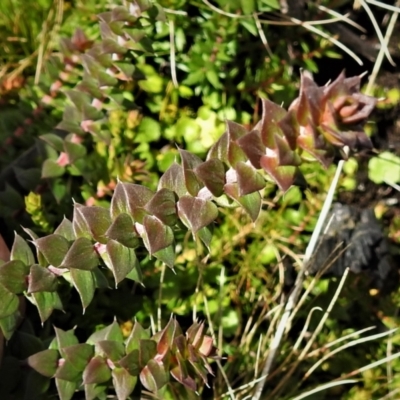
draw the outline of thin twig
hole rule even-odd
[[[170,48],[170,57],[171,73],[172,81],[174,85],[175,89],[179,87],[179,84],[177,80],[176,65],[175,43],[175,35],[174,22],[171,18],[169,21]]]

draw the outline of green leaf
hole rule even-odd
[[[95,282],[93,272],[85,270],[72,268],[74,269],[70,269],[71,279],[75,288],[78,292],[81,299],[82,304],[84,312],[91,302],[93,298],[95,290]]]
[[[62,221],[59,226],[58,226],[54,232],[54,234],[56,234],[62,236],[68,240],[70,242],[74,240],[75,240],[75,236],[72,223],[71,221],[64,217]]]
[[[259,192],[252,193],[244,196],[240,196],[238,189],[237,184],[225,184],[225,193],[230,197],[241,205],[248,214],[254,223],[258,217],[261,210],[262,200],[261,202],[261,197]]]
[[[141,367],[144,368],[150,360],[153,360],[157,353],[157,343],[153,340],[141,339],[139,342],[139,362]]]
[[[55,267],[59,267],[68,252],[69,248],[69,243],[67,239],[60,235],[55,234],[51,234],[42,238],[37,239],[33,242],[38,249],[44,256],[49,264]]]
[[[64,150],[64,140],[59,136],[52,133],[48,133],[50,134],[46,134],[39,136],[39,138],[48,144],[53,148],[59,152],[65,151]]]
[[[179,152],[182,160],[182,164],[186,188],[189,194],[196,197],[198,193],[203,186],[201,181],[197,177],[194,171],[195,168],[202,164],[202,160],[195,155],[185,150],[179,149]]]
[[[111,340],[103,340],[96,343],[96,354],[106,358],[114,362],[117,362],[125,356],[125,347],[124,343]]]
[[[47,349],[33,355],[29,357],[26,361],[29,366],[42,375],[50,378],[53,377],[57,369],[58,364],[59,354],[57,350]]]
[[[171,245],[167,247],[158,251],[153,254],[157,259],[166,264],[169,268],[173,269],[175,261],[175,254],[174,245]]]
[[[256,10],[256,5],[255,0],[240,0],[240,1],[242,8],[244,14],[253,14]]]
[[[71,400],[74,395],[76,390],[78,386],[78,382],[70,382],[62,379],[56,378],[55,381],[57,389],[57,390],[60,400]]]
[[[81,382],[82,378],[82,370],[79,370],[73,366],[73,365],[70,361],[66,360],[64,360],[59,366],[55,374],[56,379],[60,379],[65,381],[77,383]]]
[[[57,344],[57,348],[64,359],[66,355],[63,350],[66,347],[78,344],[79,342],[76,336],[75,335],[73,330],[65,331],[59,328],[54,328],[56,334]]]
[[[129,353],[133,351],[134,350],[138,350],[139,348],[141,338],[142,339],[150,339],[150,335],[148,331],[141,326],[141,324],[136,321],[135,322],[135,323],[126,344],[126,352]]]
[[[94,355],[94,348],[92,345],[85,343],[79,343],[63,348],[63,352],[65,359],[71,363],[75,369],[79,371],[83,371],[91,359]]]
[[[128,398],[133,391],[136,385],[137,381],[137,377],[132,375],[124,368],[119,368],[117,367],[112,370],[112,377],[113,385],[117,395],[118,400],[124,400]]]
[[[119,361],[119,365],[128,371],[130,375],[135,376],[135,377],[139,375],[140,371],[139,355],[139,351],[138,349],[134,349]]]
[[[28,244],[22,237],[17,234],[15,234],[14,242],[11,251],[10,260],[18,260],[22,262],[26,265],[29,266],[35,263],[35,259],[33,254]]]
[[[30,191],[34,191],[40,182],[41,176],[41,168],[32,168],[26,169],[15,167],[13,167],[16,179],[23,189]]]
[[[0,319],[0,330],[3,334],[4,337],[7,341],[10,340],[18,326],[19,325],[21,316],[17,313],[12,313],[14,314],[9,315],[6,317]]]
[[[48,160],[45,160],[42,166],[42,173],[41,177],[44,178],[54,178],[59,177],[63,175],[65,171],[65,168],[59,165],[56,161],[50,159],[46,159]]]
[[[113,273],[115,281],[116,286],[133,270],[137,270],[137,274],[141,279],[141,271],[139,263],[135,253],[135,249],[129,248],[114,240],[109,240],[106,247],[107,249],[106,253],[102,256],[106,264],[110,269]]]
[[[94,345],[99,341],[102,340],[112,340],[123,343],[124,339],[121,330],[117,322],[115,320],[112,324],[94,333],[88,338],[87,343]]]
[[[86,367],[83,373],[83,382],[86,386],[86,384],[91,384],[98,383],[96,384],[107,382],[111,377],[111,373],[110,369],[107,364],[105,359],[99,356],[94,356],[90,361]]]
[[[182,196],[178,203],[178,214],[184,224],[194,233],[198,231],[202,228],[212,223],[218,216],[218,209],[215,204],[210,201],[199,198],[188,196]]]
[[[18,297],[14,294],[9,291],[0,283],[0,319],[2,319],[11,315],[17,311],[18,310],[19,302]]]
[[[68,156],[69,164],[72,164],[77,160],[84,157],[86,154],[86,149],[82,144],[70,142],[71,141],[66,140],[64,143],[64,150],[65,152]]]
[[[54,309],[63,310],[62,303],[59,296],[57,292],[37,292],[31,294],[32,301],[38,309],[39,315],[42,323],[44,323],[50,316]]]
[[[368,176],[370,180],[377,184],[388,183],[400,183],[400,158],[394,154],[389,152],[382,152],[379,156],[373,157],[369,160],[368,167]]]
[[[169,380],[169,374],[166,369],[162,362],[158,362],[152,359],[148,363],[143,369],[140,374],[140,380],[144,387],[150,391],[155,392],[157,391],[167,384]]]
[[[79,237],[75,240],[65,256],[61,264],[60,268],[74,269],[78,269],[88,271],[92,270],[99,265],[99,259],[96,251],[95,251],[93,243],[88,239],[84,237]]]
[[[10,261],[0,266],[0,282],[6,289],[12,293],[17,294],[23,293],[27,287],[27,276],[29,272],[29,266],[25,265],[22,261],[14,260],[16,261]]]

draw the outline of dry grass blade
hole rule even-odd
[[[375,0],[364,0],[368,3],[382,8],[386,9],[395,13],[400,13],[400,6],[395,6],[389,5],[379,1]]]
[[[307,371],[302,379],[302,382],[309,378],[313,371],[324,362],[331,357],[343,350],[347,348],[355,346],[361,343],[363,343],[384,337],[390,335],[398,329],[396,328],[386,332],[381,333],[354,340],[339,347],[327,354],[319,360]]]
[[[314,251],[323,226],[325,222],[331,206],[338,183],[343,167],[344,161],[340,159],[326,198],[315,228],[312,235],[309,245],[307,247],[305,257],[302,268],[299,272],[292,292],[289,297],[285,307],[284,312],[277,327],[275,335],[271,342],[269,352],[262,371],[262,378],[258,383],[255,389],[253,397],[254,400],[259,400],[261,396],[265,383],[273,364],[277,351],[280,346],[283,337],[290,317],[300,295],[305,274],[305,269]],[[348,149],[345,150],[347,153]]]
[[[340,380],[342,381],[333,382],[319,386],[316,388],[306,392],[290,400],[301,400],[312,395],[322,391],[325,390],[329,389],[336,386],[355,383],[358,381],[356,380]]]
[[[391,56],[388,48],[384,38],[378,24],[372,11],[368,5],[364,0],[359,0],[362,6],[365,10],[369,17],[374,28],[382,48],[386,56],[390,63],[394,66],[396,65],[393,60]]]
[[[321,5],[317,5],[317,8],[324,12],[325,12],[336,17],[341,21],[345,22],[366,34],[366,29],[354,21],[347,17],[347,14],[343,15],[338,12]]]

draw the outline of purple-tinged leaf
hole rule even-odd
[[[124,343],[119,342],[111,340],[103,340],[96,343],[96,354],[111,360],[111,361],[116,362],[123,358],[125,355],[125,348]]]
[[[75,335],[73,330],[65,331],[59,328],[54,328],[56,334],[57,344],[57,348],[59,351],[62,357],[65,358],[65,354],[63,350],[66,346],[67,347],[78,344],[80,343]]]
[[[92,235],[91,234],[90,229],[85,218],[83,216],[79,211],[80,208],[85,207],[75,202],[74,206],[73,217],[72,224],[75,237],[78,238],[83,237],[88,239],[92,239]]]
[[[84,371],[82,376],[84,384],[93,384],[97,383],[98,384],[106,382],[111,378],[111,373],[110,369],[107,364],[105,359],[99,356],[94,356],[89,362]]]
[[[253,193],[243,196],[239,196],[238,186],[234,183],[230,184],[226,184],[224,188],[226,194],[234,200],[243,207],[254,223],[256,221],[260,212],[262,203],[260,194],[257,192]]]
[[[124,213],[130,214],[136,222],[142,223],[143,218],[147,213],[144,209],[145,205],[150,201],[153,196],[153,191],[141,185],[118,182],[112,198],[111,207],[111,215],[114,220],[119,214]]]
[[[57,389],[57,392],[60,400],[71,400],[74,394],[78,387],[78,383],[76,382],[70,382],[62,379],[56,378],[55,381]]]
[[[123,342],[124,340],[121,330],[117,322],[113,320],[113,323],[106,327],[94,333],[88,338],[87,343],[94,345],[99,341],[102,340],[113,340],[119,342]]]
[[[169,380],[169,376],[163,364],[151,359],[148,363],[143,369],[140,374],[140,380],[144,387],[150,391],[155,392],[157,391],[167,384]]]
[[[192,361],[191,356],[188,361],[192,366],[196,372],[202,379],[204,383],[204,384],[208,386],[208,383],[207,374],[210,373],[209,370],[204,367],[201,362],[198,362]]]
[[[259,191],[265,187],[265,180],[253,167],[242,162],[238,162],[236,166],[237,178],[238,187],[239,191],[239,196],[242,196]]]
[[[212,223],[218,216],[218,209],[216,205],[210,201],[204,200],[199,198],[195,198],[190,196],[182,196],[178,203],[178,214],[183,223],[194,233],[198,232],[202,228]]]
[[[201,188],[202,188],[202,184],[197,177],[194,171],[194,169],[202,163],[201,159],[195,155],[185,150],[178,148],[182,161],[182,165],[185,183],[186,188],[189,194],[196,196]]]
[[[42,167],[42,173],[41,177],[44,179],[47,178],[54,178],[59,177],[63,175],[65,171],[65,168],[59,165],[56,161],[49,159],[48,159],[43,162]]]
[[[66,105],[64,109],[63,119],[57,126],[58,129],[67,131],[68,132],[72,132],[82,136],[85,132],[81,129],[80,124],[82,121],[82,116],[75,106]]]
[[[134,250],[135,249],[129,248],[114,240],[109,239],[106,247],[107,251],[102,255],[102,257],[107,266],[113,273],[115,281],[116,286],[131,273],[132,270],[136,270],[138,277],[141,277],[140,266]],[[141,280],[137,281],[141,283]]]
[[[64,140],[59,136],[52,133],[48,133],[50,134],[46,134],[39,136],[39,138],[48,144],[53,148],[59,152],[65,151],[64,150]]]
[[[91,241],[84,237],[79,237],[75,240],[65,256],[60,266],[62,268],[72,269],[76,269],[88,271],[92,270],[99,265],[99,259],[97,254]]]
[[[187,363],[179,353],[178,354],[177,352],[176,357],[178,364],[173,368],[172,368],[170,372],[174,379],[176,380],[191,390],[196,391],[197,387],[196,381],[190,376],[188,372]]]
[[[232,121],[227,120],[229,121],[226,121],[226,131],[230,139],[231,140],[235,141],[242,137],[243,136],[248,133],[246,129],[241,125]]]
[[[297,144],[297,138],[299,134],[299,130],[300,128],[294,110],[290,110],[278,123],[278,125],[283,133],[289,146],[292,151],[296,150]]]
[[[69,243],[67,239],[60,235],[55,234],[51,234],[42,238],[36,239],[34,242],[35,245],[45,258],[47,262],[55,267],[59,267],[63,260],[69,249]]]
[[[48,268],[43,267],[37,264],[33,264],[30,268],[30,273],[28,277],[28,290],[27,288],[28,293],[41,292],[51,292],[56,291],[58,282],[55,274],[51,272]]]
[[[87,226],[93,238],[97,241],[104,244],[108,241],[107,240],[105,234],[109,228],[111,224],[111,220],[110,213],[109,209],[101,207],[93,206],[89,207],[75,204],[74,217],[80,221],[84,220],[85,225]]]
[[[42,375],[50,378],[53,377],[57,369],[59,354],[57,350],[47,349],[28,357],[26,361],[29,366]]]
[[[38,309],[39,315],[42,323],[44,323],[50,316],[55,309],[59,310],[63,310],[62,303],[59,296],[57,292],[37,292],[31,294],[31,299]]]
[[[82,372],[85,368],[94,355],[94,347],[86,343],[80,343],[63,348],[64,357],[75,369]]]
[[[301,165],[301,158],[296,152],[291,150],[285,138],[275,134],[275,145],[276,143],[275,151],[277,155],[278,163],[279,166],[297,166]],[[268,149],[267,153],[268,154],[272,151]]]
[[[134,349],[119,361],[119,365],[128,371],[130,375],[134,376],[138,376],[140,372],[141,369],[139,363],[139,351],[138,349]]]
[[[153,360],[157,353],[157,344],[154,340],[140,339],[139,342],[139,364],[143,369],[151,359],[152,360]]]
[[[136,321],[135,322],[133,328],[128,339],[126,343],[126,353],[129,353],[133,351],[139,349],[140,341],[142,339],[150,339],[150,335],[149,331],[145,329]]]
[[[198,348],[199,353],[203,355],[205,357],[214,357],[216,353],[216,348],[213,343],[213,338],[209,336],[205,335],[202,339],[200,346]]]
[[[80,297],[84,312],[91,302],[93,298],[95,290],[95,281],[93,272],[85,270],[72,268],[70,270],[70,274],[72,282],[75,288],[78,292]]]
[[[273,179],[278,185],[282,191],[286,192],[290,188],[294,181],[295,176],[297,172],[297,167],[291,166],[279,166],[276,157],[263,156],[261,160],[261,164],[263,168]]]
[[[155,258],[166,264],[169,268],[173,269],[175,262],[175,252],[174,247],[175,246],[171,245],[167,247],[158,251],[153,254]]]
[[[230,121],[226,121],[227,126],[228,148],[227,157],[230,165],[235,169],[237,162],[246,162],[247,160],[246,154],[244,152],[240,147],[236,141],[247,133],[247,130],[242,126]]]
[[[301,75],[301,79],[299,101],[297,113],[297,118],[300,123],[300,125],[305,126],[310,118],[314,124],[319,125],[322,110],[323,94],[323,88],[318,87],[315,82],[314,82],[310,73],[305,70]]]
[[[132,375],[124,368],[119,368],[117,367],[112,370],[112,378],[113,384],[118,400],[124,400],[128,399],[130,395],[133,391],[136,385],[137,381],[137,377]]]
[[[261,157],[265,154],[265,147],[261,139],[261,135],[259,131],[254,129],[245,135],[239,138],[237,142],[240,147],[244,152],[252,164],[256,169],[261,169],[260,162]]]
[[[281,107],[267,99],[262,99],[263,112],[262,113],[262,118],[261,120],[254,129],[260,131],[262,142],[266,147],[270,148],[274,148],[275,143],[274,140],[274,133],[280,133],[280,129],[277,123],[284,118],[287,113],[285,109]]]
[[[133,249],[140,245],[141,241],[139,236],[135,230],[134,225],[132,218],[129,214],[123,213],[117,216],[105,234],[107,238],[117,241],[125,246]]]
[[[82,91],[97,99],[103,99],[104,95],[102,90],[99,87],[99,82],[88,74],[85,70],[84,73],[82,80],[76,87],[77,90]]]
[[[18,297],[14,294],[12,293],[8,290],[0,283],[0,319],[6,318],[14,313],[18,310],[19,302]]]
[[[186,332],[186,336],[188,340],[188,342],[192,344],[196,349],[199,349],[205,335],[204,330],[205,327],[204,322],[199,323],[195,321],[187,330]]]
[[[56,234],[62,236],[68,240],[68,241],[72,241],[75,240],[75,236],[72,223],[71,221],[64,217],[62,221],[55,231],[54,230],[54,234]]]
[[[185,195],[187,191],[184,178],[183,167],[178,164],[174,162],[168,169],[160,178],[158,186],[158,190],[165,188],[176,193],[178,197]]]
[[[63,359],[59,361],[59,365],[55,374],[55,379],[60,379],[65,381],[79,383],[82,379],[82,370],[75,368],[71,362]]]
[[[157,353],[162,357],[171,349],[175,339],[177,336],[182,335],[182,331],[176,319],[174,318],[170,318],[169,322],[161,332],[158,339],[157,348]]]
[[[177,216],[175,194],[174,192],[166,188],[162,188],[156,192],[150,201],[146,204],[145,208],[148,212],[156,217],[160,220],[166,225],[170,226],[174,226],[177,222],[178,218]]]
[[[323,149],[319,149],[313,144],[315,143],[313,138],[309,136],[303,135],[305,136],[299,136],[298,141],[298,145],[303,151],[302,158],[310,161],[317,160],[326,168],[333,163],[334,155],[331,149],[327,148]],[[313,158],[307,157],[307,153]]]
[[[158,218],[150,216],[145,216],[143,220],[143,231],[142,236],[145,246],[151,255],[169,246],[173,243],[174,239],[174,235],[172,229],[168,226],[164,225]]]
[[[215,158],[211,158],[195,167],[194,171],[197,176],[214,196],[217,197],[221,196],[223,193],[223,187],[225,183],[225,171],[224,164],[219,160]]]
[[[18,260],[14,260],[5,263],[0,266],[0,283],[10,292],[15,294],[19,294],[24,292],[27,288],[27,276],[29,272],[29,266]],[[0,296],[0,302],[2,299]]]

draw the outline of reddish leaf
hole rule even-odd
[[[195,155],[185,150],[178,149],[182,160],[182,164],[185,183],[186,188],[189,194],[196,196],[202,187],[201,183],[195,174],[194,169],[202,163],[201,159]]]
[[[207,188],[215,197],[220,197],[223,193],[223,187],[225,183],[225,169],[223,163],[219,160],[215,158],[211,158],[195,167],[194,171],[197,176],[204,184]]]
[[[59,268],[63,260],[69,249],[69,243],[67,239],[60,235],[55,234],[51,234],[42,238],[36,239],[34,242],[35,245],[44,256],[49,264]]]
[[[196,391],[197,388],[196,381],[189,375],[185,360],[183,360],[179,353],[176,357],[177,358],[178,364],[176,367],[172,368],[170,372],[171,374],[174,378],[176,380],[191,390]]]
[[[75,369],[79,371],[83,371],[87,365],[94,355],[94,350],[93,346],[86,343],[81,343],[62,348],[65,359],[70,362]]]
[[[116,362],[123,358],[125,354],[125,347],[123,343],[118,341],[110,340],[104,340],[96,342],[96,353],[114,362]]]
[[[279,166],[276,157],[263,156],[261,160],[261,164],[263,168],[274,180],[283,191],[286,192],[290,187],[293,183],[296,172],[296,167],[290,166]]]
[[[254,129],[248,133],[237,140],[238,144],[244,152],[252,164],[256,169],[261,169],[260,163],[260,159],[265,153],[265,147],[261,139],[261,135],[258,130]]]
[[[111,212],[112,218],[116,218],[120,213],[129,213],[137,222],[142,223],[143,218],[147,213],[144,209],[145,205],[150,201],[153,196],[153,191],[143,186],[135,184],[125,183],[120,183],[119,181],[114,192],[111,204]]]
[[[49,292],[56,291],[57,287],[57,276],[48,269],[37,264],[33,264],[30,269],[30,273],[28,277],[28,293],[38,292],[43,291]]]
[[[140,380],[143,385],[147,390],[155,392],[159,390],[168,383],[169,377],[168,373],[165,369],[164,365],[155,361],[151,359],[148,363],[142,370],[140,374]]]
[[[71,221],[64,217],[62,221],[59,226],[58,226],[54,232],[56,234],[62,236],[68,240],[68,241],[72,241],[75,240],[75,236],[72,223]]]
[[[178,203],[178,214],[183,223],[194,233],[198,231],[202,228],[212,223],[218,216],[218,209],[215,204],[210,201],[204,200],[199,198],[195,198],[190,196],[182,196]]]
[[[254,129],[260,131],[262,142],[266,147],[270,148],[274,148],[275,145],[274,136],[275,133],[281,134],[278,122],[284,118],[287,113],[287,111],[281,107],[267,99],[262,99],[262,104],[263,108],[262,117],[261,121],[258,123]]]
[[[177,222],[178,219],[176,209],[176,203],[175,196],[174,192],[166,188],[162,188],[156,192],[151,200],[146,204],[145,208],[148,212],[156,217],[160,220],[166,225],[170,226],[174,226]]]
[[[238,187],[239,191],[239,196],[242,196],[259,191],[265,187],[265,180],[253,167],[242,162],[238,162],[236,166],[237,178]]]
[[[84,384],[94,384],[94,383],[98,384],[106,382],[111,378],[111,373],[110,369],[107,364],[105,359],[99,356],[94,356],[89,362],[84,371],[82,376]]]
[[[130,248],[135,248],[140,245],[141,241],[139,236],[135,230],[133,221],[131,216],[125,213],[120,213],[115,219],[105,234],[107,238],[115,240],[126,246]]]
[[[79,237],[75,240],[65,256],[60,266],[61,268],[76,269],[86,270],[87,271],[92,270],[99,265],[99,261],[98,256],[90,239]]]
[[[162,331],[158,340],[157,347],[157,353],[162,357],[171,349],[173,344],[176,337],[182,334],[182,331],[178,323],[175,318],[170,318],[168,323]]]
[[[218,140],[210,149],[207,156],[207,160],[214,159],[218,159],[222,162],[228,164],[229,164],[228,158],[229,142],[228,134],[224,133]]]
[[[59,354],[57,350],[47,349],[33,355],[29,357],[26,361],[29,366],[42,375],[50,378],[53,377],[57,369],[58,363]]]
[[[172,229],[168,226],[164,225],[158,218],[150,216],[146,216],[143,221],[143,228],[144,228],[142,236],[145,245],[150,254],[151,255],[158,251],[163,249],[169,246],[173,243],[174,239],[174,235]]]
[[[137,377],[131,375],[126,369],[117,367],[112,370],[112,376],[113,384],[118,400],[126,400],[130,395],[133,391],[136,385],[137,381]]]

